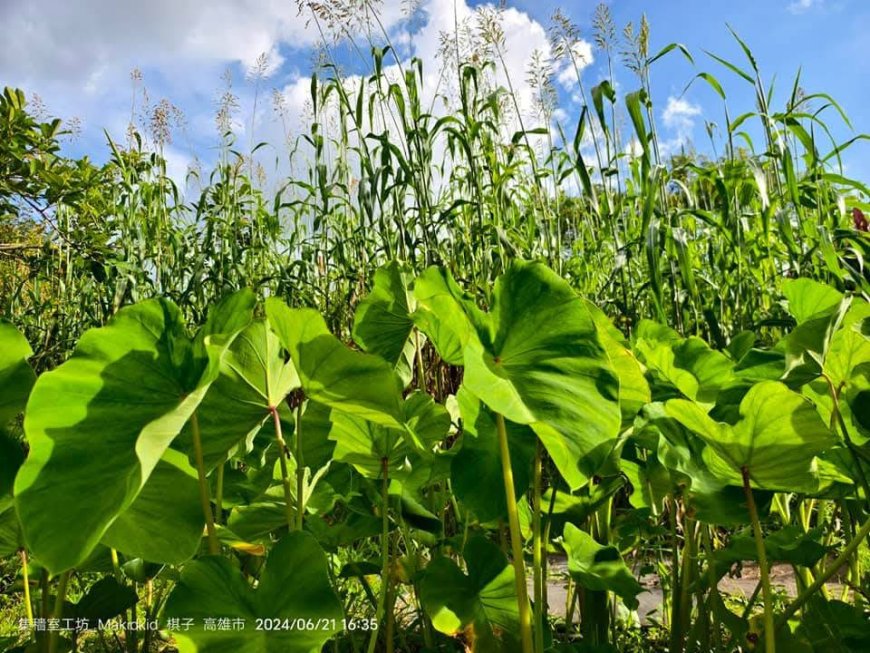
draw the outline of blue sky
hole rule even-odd
[[[49,113],[80,120],[80,135],[66,144],[67,152],[106,159],[104,129],[121,140],[130,117],[133,94],[130,70],[141,69],[152,107],[165,97],[184,112],[186,125],[165,150],[176,175],[180,175],[195,155],[207,163],[213,159],[218,135],[214,123],[215,103],[222,90],[222,74],[229,68],[241,107],[238,115],[239,129],[249,139],[255,87],[244,76],[261,52],[269,53],[273,69],[262,83],[253,134],[256,140],[281,140],[282,132],[267,105],[273,87],[287,98],[292,118],[298,119],[307,90],[307,79],[318,35],[291,0],[154,0],[148,3],[131,0],[3,0],[0,4],[0,22],[9,36],[0,45],[0,81],[40,95]],[[678,145],[694,145],[699,151],[708,151],[704,121],[723,122],[722,101],[700,82],[683,95],[686,84],[700,71],[712,72],[724,83],[733,116],[753,108],[753,88],[705,55],[705,48],[744,67],[747,62],[725,26],[728,22],[752,47],[767,83],[776,76],[778,101],[785,101],[798,68],[802,69],[802,86],[809,92],[828,92],[845,108],[857,132],[870,132],[870,60],[866,36],[870,31],[870,3],[865,0],[731,0],[727,2],[612,0],[608,3],[619,28],[646,13],[651,25],[652,51],[674,41],[684,43],[695,56],[695,67],[675,52],[657,63],[652,71],[655,111],[665,138]],[[560,8],[580,26],[583,38],[592,41],[591,24],[595,3],[546,0],[507,0],[505,19],[510,66],[516,79],[523,79],[525,61],[532,48],[546,46],[545,29],[555,8]],[[411,27],[413,49],[434,70],[438,31],[451,24],[454,3],[465,12],[467,0],[425,0]],[[859,143],[845,157],[848,174],[870,181],[870,145]],[[384,0],[380,13],[391,32],[405,34],[400,0]],[[603,58],[593,50],[593,62],[583,72],[588,87],[603,76]],[[561,86],[562,109],[569,118],[578,112],[569,85]],[[340,45],[337,56],[350,72],[361,72],[359,60]],[[633,91],[634,79],[624,69],[618,75],[621,91]],[[838,139],[854,135],[829,114]]]

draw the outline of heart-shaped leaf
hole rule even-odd
[[[235,335],[250,322],[256,298],[247,290],[231,296],[213,308],[205,325],[192,341],[185,335],[179,309],[165,300],[149,300],[120,310],[107,326],[85,332],[69,361],[40,377],[29,398],[24,425],[30,448],[29,454],[15,481],[17,508],[29,548],[52,573],[72,568],[89,554],[116,518],[134,502],[166,450],[194,412],[218,373],[220,360]]]
[[[452,560],[444,557],[435,558],[423,571],[420,583],[420,600],[434,627],[440,632],[451,635],[470,630],[468,639],[472,642],[472,651],[483,653],[508,653],[519,650],[519,618],[513,569],[500,549],[480,536],[470,538],[463,552],[468,572],[464,574]]]
[[[563,545],[568,556],[568,572],[579,585],[589,590],[598,591],[611,591],[620,596],[629,608],[635,609],[639,606],[636,596],[644,590],[624,562],[616,547],[600,545],[586,532],[569,523],[565,527],[563,534]]]
[[[824,419],[830,422],[834,414],[834,392],[837,398],[837,407],[849,436],[856,444],[863,445],[870,439],[870,422],[861,418],[867,410],[865,406],[870,405],[870,322],[870,303],[855,299],[843,319],[841,326],[832,335],[821,365],[823,376],[808,383],[802,387],[802,392],[815,403]]]
[[[783,562],[807,567],[811,567],[824,557],[827,551],[826,547],[821,543],[822,537],[821,529],[817,528],[805,533],[798,525],[789,525],[765,537],[764,542],[767,557],[770,562]],[[740,561],[758,561],[757,547],[751,532],[748,530],[732,535],[727,547],[717,550],[714,555],[716,561],[727,566]]]
[[[601,466],[615,444],[621,420],[618,396],[619,384],[590,311],[565,281],[539,263],[515,262],[495,284],[491,312],[485,315],[464,301],[453,298],[452,314],[464,311],[471,331],[464,346],[464,385],[494,411],[515,423],[531,425],[570,487],[578,488]],[[446,304],[453,294],[441,294],[438,301]]]
[[[842,293],[829,286],[808,278],[800,278],[783,281],[782,290],[788,302],[788,310],[795,318],[799,324],[833,314],[844,297]]]
[[[291,417],[284,401],[289,392],[301,385],[292,362],[285,361],[280,342],[265,320],[255,320],[236,337],[221,361],[220,374],[212,384],[198,411],[204,461],[208,470],[227,458],[228,454],[254,437],[271,417],[272,407]],[[193,457],[191,435],[186,431],[173,446],[186,450]]]
[[[33,353],[26,339],[15,328],[10,322],[0,319],[0,430],[19,413],[23,411],[36,377],[27,360]]]
[[[410,288],[413,278],[407,265],[394,261],[375,271],[372,290],[357,306],[354,317],[353,338],[364,351],[380,356],[392,365],[406,385],[412,380],[416,344],[412,334],[414,327],[412,314],[417,306]]]
[[[94,583],[75,605],[73,611],[73,617],[80,619],[84,619],[95,625],[100,620],[109,620],[134,607],[139,599],[133,587],[120,585],[114,577],[105,577]]]
[[[440,357],[446,362],[453,365],[463,365],[465,344],[472,333],[469,320],[484,319],[483,315],[476,306],[472,298],[461,290],[447,270],[437,267],[430,267],[414,281],[414,295],[418,305],[413,317],[416,325],[429,337]]]
[[[451,486],[458,499],[475,513],[480,521],[486,522],[507,516],[504,482],[494,414],[466,388],[462,386],[456,396],[462,416],[463,431],[460,449],[451,462]],[[531,466],[536,444],[535,434],[528,426],[506,422],[506,428],[511,445],[510,450],[511,463],[517,500],[528,490],[531,478]]]
[[[765,381],[753,385],[741,402],[739,409],[740,419],[733,425],[715,421],[697,404],[687,400],[676,399],[666,402],[666,412],[710,445],[704,450],[703,459],[709,469],[724,481],[734,485],[743,485],[743,469],[747,471],[755,487],[763,489],[785,491],[814,491],[818,485],[815,476],[815,456],[834,444],[836,440],[815,409],[808,401],[779,382]]]
[[[656,452],[648,456],[645,467],[647,491],[658,497],[681,495],[694,512],[695,518],[704,523],[722,525],[736,525],[749,523],[750,518],[743,489],[729,485],[707,467],[705,451],[709,446],[704,440],[695,436],[679,422],[666,414],[665,405],[655,401],[644,408],[644,415],[647,421],[640,433],[649,430],[658,434],[658,442],[651,448]],[[769,493],[756,491],[756,500],[761,507],[769,498]],[[664,478],[660,472],[664,468]]]
[[[684,339],[667,327],[645,320],[638,327],[635,346],[644,363],[662,379],[673,386],[685,396],[700,403],[710,406],[714,404],[721,389],[734,380],[733,369],[735,364],[722,353],[712,349],[700,338],[692,337]]]
[[[266,303],[266,312],[271,326],[292,358],[307,398],[375,423],[402,429],[402,382],[389,363],[379,357],[349,349],[330,333],[322,316],[313,309],[291,309],[278,299],[270,298]]]
[[[643,367],[628,347],[628,343],[624,336],[613,324],[603,311],[586,299],[583,303],[589,311],[597,328],[599,337],[607,353],[612,366],[619,379],[619,403],[624,425],[630,422],[644,405],[651,401],[650,387],[644,375]]]
[[[202,653],[222,652],[247,653],[319,653],[326,642],[343,628],[343,611],[341,602],[330,584],[326,556],[313,536],[304,532],[293,532],[286,535],[270,552],[256,590],[252,589],[245,577],[224,557],[208,556],[186,565],[177,584],[167,602],[165,613],[167,618],[193,619],[193,629],[175,635],[190,642],[193,650]],[[237,629],[207,629],[208,622],[215,623],[220,618],[239,625]],[[268,620],[264,624],[258,625],[258,619]]]
[[[445,437],[450,425],[450,419],[446,409],[424,393],[415,390],[402,404],[402,428],[391,428],[337,410],[332,412],[332,429],[329,437],[337,443],[333,455],[335,461],[351,464],[364,476],[371,478],[381,478],[383,462],[387,462],[390,477],[408,478],[418,465],[431,465],[432,448]]]
[[[131,505],[112,522],[102,539],[102,543],[131,557],[142,558],[150,562],[169,564],[178,564],[193,557],[200,545],[204,526],[204,517],[201,509],[196,471],[191,467],[184,455],[168,448]]]

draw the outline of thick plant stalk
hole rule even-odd
[[[198,478],[201,505],[206,524],[209,554],[214,555],[220,554],[220,546],[216,531],[209,493],[208,483],[206,476],[200,430],[197,414],[195,412],[191,418],[191,425],[193,445]]]
[[[856,555],[850,558],[849,565],[852,583],[855,587],[860,586],[861,581],[860,556]],[[855,534],[855,521],[850,512],[848,507],[845,503],[842,507],[847,534],[854,538]],[[843,595],[841,601],[847,601],[850,588],[844,587]],[[859,605],[863,597],[856,596]]]
[[[61,620],[63,616],[63,607],[71,574],[71,569],[60,575],[56,593],[55,604],[52,617],[57,620]],[[48,648],[48,653],[57,653],[58,649],[60,630],[53,630],[49,633]]]
[[[745,466],[742,470],[743,485],[751,520],[757,551],[764,604],[764,621],[765,653],[775,653],[775,628],[773,612],[772,596],[766,552],[758,513],[752,492],[748,470]]]
[[[807,533],[810,529],[810,517],[812,512],[812,508],[814,500],[805,500],[800,501],[798,508],[798,513],[799,521],[804,533]],[[800,592],[806,589],[812,582],[812,576],[810,570],[805,567],[799,566],[795,566],[796,570],[796,579],[798,583],[797,587]]]
[[[687,514],[684,520],[684,534],[685,542],[682,561],[681,578],[681,597],[680,601],[681,613],[681,626],[684,636],[680,646],[685,647],[686,643],[686,635],[690,630],[692,611],[692,596],[691,589],[696,580],[698,570],[697,566],[698,562],[697,557],[698,540],[697,525]]]
[[[549,601],[548,582],[549,572],[547,550],[547,545],[550,541],[550,531],[553,521],[553,514],[555,507],[555,503],[557,492],[556,486],[551,486],[551,493],[548,510],[548,518],[543,530],[542,537],[543,541],[542,560],[542,580],[541,584],[542,590],[542,605],[541,609],[545,620],[549,612]]]
[[[43,567],[40,578],[40,617],[47,619],[50,617],[49,598],[49,575],[47,570]],[[39,647],[40,651],[47,651],[48,641],[47,632],[37,630],[35,634]]]
[[[305,471],[302,448],[302,413],[303,401],[297,407],[295,426],[296,433],[295,434],[296,447],[295,451],[296,463],[296,529],[301,531],[303,529],[305,508]]]
[[[220,463],[216,471],[215,504],[215,519],[217,524],[221,524],[223,517],[223,503],[224,481],[226,461]]]
[[[675,637],[678,631],[679,599],[679,584],[681,565],[681,552],[678,539],[678,505],[675,497],[669,497],[668,521],[672,540],[672,557],[670,571],[670,590],[665,597],[668,619],[668,626],[670,630],[670,650],[675,648]]]
[[[565,632],[566,642],[569,641],[572,632],[573,624],[573,615],[576,607],[578,590],[574,585],[572,577],[569,574],[567,581],[565,610],[566,614],[565,621]]]
[[[123,577],[120,565],[118,554],[116,549],[110,548],[110,554],[114,576],[119,585],[123,585]]]
[[[496,421],[505,492],[509,521],[510,535],[519,615],[522,649],[522,653],[534,653],[531,619],[527,590],[523,552],[523,544],[519,521],[519,517],[504,418],[500,413],[496,413]]]
[[[31,600],[29,577],[28,562],[26,550],[23,547],[19,552],[22,566],[25,612],[28,623],[28,628],[32,628],[34,621],[33,610]]]
[[[580,614],[580,628],[582,636],[594,646],[605,646],[612,643],[611,628],[614,622],[611,609],[610,593],[606,590],[594,590],[583,587],[577,587]],[[610,517],[613,501],[611,496],[593,514],[590,519],[590,534],[597,542],[605,544],[610,543]]]
[[[388,459],[382,459],[382,527],[381,540],[382,558],[381,589],[378,604],[377,615],[379,622],[389,618],[385,615],[388,603],[390,562],[389,556],[390,552],[389,539],[389,513],[388,509],[389,495],[389,463]],[[385,650],[389,653],[393,652],[393,644],[389,626],[385,631]],[[374,630],[369,641],[368,653],[374,653],[376,643],[378,639],[378,631]]]
[[[689,627],[691,612],[691,597],[690,590],[693,579],[692,570],[694,536],[694,525],[689,516],[684,513],[683,524],[683,533],[684,541],[680,561],[680,569],[678,587],[679,591],[678,599],[674,601],[674,613],[671,626],[671,643],[668,653],[681,653],[685,648],[686,637]]]
[[[533,519],[532,523],[533,537],[534,613],[534,634],[536,651],[544,651],[543,629],[544,619],[544,565],[542,549],[541,504],[542,478],[542,459],[541,444],[537,441],[534,464],[533,499]]]
[[[279,463],[282,480],[282,485],[285,502],[285,516],[289,530],[294,530],[296,524],[293,506],[291,483],[287,467],[286,457],[287,447],[286,442],[284,439],[279,415],[277,409],[273,407],[270,409],[272,414],[276,438],[279,448]]]
[[[113,572],[114,577],[119,586],[123,586],[125,583],[123,573],[121,569],[117,550],[113,548],[110,548],[110,556],[112,564]],[[128,623],[132,622],[135,616],[135,612],[131,615],[129,611],[125,611],[126,619]],[[129,628],[125,628],[125,636],[128,642],[132,641]]]
[[[718,617],[716,612],[712,607],[712,601],[718,598],[718,584],[713,563],[713,557],[714,548],[709,526],[702,526],[702,532],[707,559],[706,564],[710,597],[710,611],[709,611],[714,650],[718,652],[721,648],[721,635]]]
[[[787,623],[789,618],[795,614],[803,605],[810,598],[823,587],[826,582],[841,568],[847,563],[852,555],[856,552],[862,541],[870,535],[870,518],[868,518],[849,543],[829,566],[817,576],[816,580],[793,601],[777,619],[776,628],[780,628]]]

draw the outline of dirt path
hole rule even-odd
[[[564,618],[566,613],[567,587],[567,560],[562,557],[552,557],[549,561],[548,598],[550,614]],[[639,602],[638,615],[642,623],[648,623],[650,619],[659,620],[663,597],[663,593],[656,575],[649,575],[640,578],[641,583],[647,589],[637,597]],[[749,598],[754,591],[759,581],[758,567],[754,565],[744,565],[740,577],[726,576],[720,580],[718,586],[721,593]],[[789,596],[796,596],[796,582],[793,570],[790,565],[774,565],[771,571],[771,584],[776,589],[784,590]],[[834,596],[838,596],[844,587],[837,583],[830,583],[828,587]]]

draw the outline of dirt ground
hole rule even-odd
[[[562,557],[553,557],[549,560],[548,583],[549,614],[564,617],[566,612],[567,586],[567,560]],[[656,575],[648,575],[639,579],[646,590],[637,597],[639,602],[638,615],[642,623],[648,623],[651,618],[660,619],[656,612],[660,612],[663,601],[663,593]],[[718,586],[721,593],[748,598],[752,595],[759,581],[759,570],[756,564],[745,564],[742,569],[739,577],[726,576],[721,579]],[[793,569],[790,565],[774,565],[771,571],[771,583],[774,589],[784,590],[789,596],[796,596],[796,582]],[[838,596],[843,589],[843,585],[833,582],[826,585],[833,595]]]

